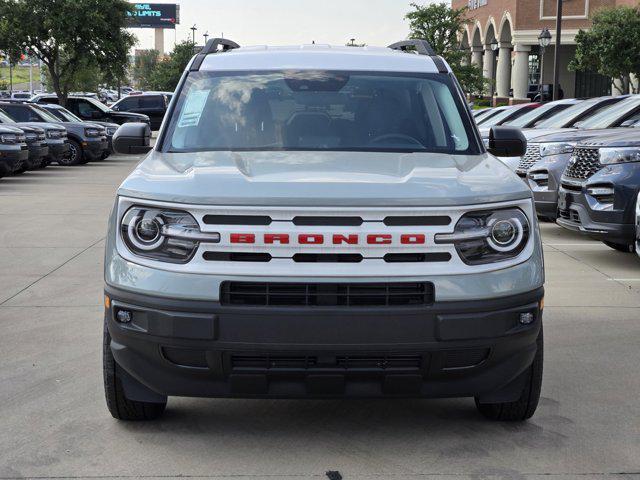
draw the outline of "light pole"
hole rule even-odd
[[[562,14],[563,0],[557,0],[556,25],[555,51],[554,54],[554,70],[553,93],[553,101],[559,99],[559,75],[560,71],[559,66],[559,52],[561,41],[561,32]]]
[[[209,36],[208,31],[203,34],[204,40],[205,46],[206,44]]]
[[[197,30],[197,28],[195,24],[189,29],[192,31],[192,42],[194,46],[195,44],[195,33]]]
[[[540,54],[541,52],[539,63],[539,76],[538,89],[541,101],[543,101],[543,94],[542,90],[543,74],[544,58],[545,48],[549,46],[551,41],[551,35],[548,28],[544,27],[538,37],[538,40],[540,48]]]
[[[499,50],[499,45],[495,37],[490,44],[491,49],[494,53],[492,60],[492,67],[491,90],[491,96],[493,100],[493,98],[495,91],[496,68],[496,55],[498,48]]]

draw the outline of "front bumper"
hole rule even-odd
[[[557,223],[562,227],[589,235],[596,239],[621,244],[632,244],[635,240],[636,231],[635,224],[635,208],[640,182],[640,162],[607,166],[580,184],[563,177],[559,191]],[[611,189],[613,202],[605,201],[589,194],[589,188],[606,188]]]
[[[47,158],[51,162],[56,162],[61,159],[69,157],[70,152],[69,143],[65,141],[63,142],[59,142],[53,143],[53,142],[49,144],[49,153]]]
[[[526,180],[533,193],[535,204],[536,212],[539,216],[555,220],[557,216],[558,192],[560,187],[562,175],[571,157],[570,153],[566,154],[554,155],[544,157],[530,168],[527,172],[526,176]]]
[[[86,158],[91,161],[100,160],[104,158],[104,153],[109,150],[109,145],[108,141],[106,137],[101,137],[95,138],[88,139],[82,142],[83,152]]]
[[[28,146],[29,152],[28,163],[30,164],[30,168],[36,168],[40,166],[43,160],[49,153],[49,146],[45,143],[36,142],[34,143],[29,143]]]
[[[536,341],[542,322],[540,304],[543,294],[542,288],[522,294],[491,300],[437,302],[430,306],[412,307],[231,307],[215,302],[168,299],[133,293],[107,286],[105,292],[111,301],[105,310],[106,324],[112,339],[110,347],[119,367],[147,388],[147,395],[138,387],[123,385],[129,398],[153,400],[154,396],[239,397],[383,397],[387,396],[454,397],[478,396],[486,402],[515,400],[522,390],[521,375],[531,363],[536,352]],[[133,312],[133,320],[125,325],[114,320],[118,308]],[[533,313],[534,321],[526,326],[519,322],[521,313]]]
[[[0,172],[4,175],[11,173],[22,165],[22,163],[28,160],[29,152],[27,145],[8,145],[0,149]]]

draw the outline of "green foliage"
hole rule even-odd
[[[190,41],[184,41],[175,45],[174,49],[168,57],[159,61],[151,73],[149,80],[149,86],[151,90],[168,91],[174,91],[188,63],[194,54],[194,44]]]
[[[589,31],[580,30],[576,36],[576,54],[569,67],[574,70],[596,71],[601,74],[611,77],[625,84],[630,73],[640,76],[640,7],[633,7],[622,6],[618,7],[600,9],[592,17],[592,27]]]
[[[60,104],[65,104],[68,93],[76,88],[81,70],[88,67],[93,68],[102,75],[101,81],[106,78],[111,80],[125,77],[129,50],[135,42],[135,37],[126,30],[127,14],[133,10],[133,5],[124,0],[0,0],[0,44],[9,49],[28,52],[41,60],[46,67],[51,80],[51,85],[60,99]]]
[[[410,22],[410,38],[427,39],[437,54],[442,56],[449,64],[465,92],[472,94],[481,94],[485,89],[485,80],[482,75],[482,69],[475,65],[466,64],[468,52],[464,51],[459,48],[458,34],[469,21],[465,18],[466,8],[455,9],[450,7],[446,3],[432,4],[424,6],[412,3],[413,10],[404,17]]]
[[[151,79],[153,72],[158,64],[159,54],[158,50],[146,50],[139,53],[135,58],[133,72],[133,77],[139,89],[148,90],[151,86]]]

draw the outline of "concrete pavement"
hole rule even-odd
[[[552,224],[542,224],[547,272],[545,322],[545,373],[541,405],[531,421],[521,424],[488,423],[477,414],[472,400],[400,400],[314,401],[170,399],[165,417],[153,423],[119,423],[110,417],[104,403],[101,366],[102,302],[102,259],[106,221],[117,187],[139,158],[116,156],[102,162],[74,168],[54,167],[0,180],[0,469],[0,478],[27,477],[203,477],[221,479],[326,478],[325,471],[339,471],[344,479],[524,478],[640,478],[640,259],[563,230]]]

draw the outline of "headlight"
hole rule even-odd
[[[572,153],[574,149],[575,144],[567,143],[540,143],[540,153],[541,157],[553,155],[557,155],[567,153]]]
[[[185,263],[190,260],[201,242],[216,243],[220,242],[220,233],[201,232],[198,223],[189,213],[175,210],[141,207],[132,207],[124,215],[120,229],[121,235],[126,245],[133,254],[148,258],[173,263]]]
[[[489,138],[483,138],[483,143],[486,149],[487,148],[488,150],[489,146]]]
[[[94,128],[85,128],[85,135],[88,137],[99,137],[101,134],[101,130]]]
[[[55,130],[47,130],[46,133],[46,138],[53,139],[58,139],[62,137],[61,131]]]
[[[112,135],[116,133],[117,127],[107,127],[107,133],[108,135]]]
[[[633,147],[631,148],[600,148],[599,152],[600,154],[600,163],[604,165],[623,163],[640,161],[640,147]]]
[[[458,253],[464,262],[470,265],[493,263],[507,260],[518,256],[524,249],[527,244],[530,234],[530,227],[527,217],[520,209],[514,208],[502,209],[504,210],[472,212],[465,214],[457,223],[453,234],[437,234],[435,238],[436,243],[454,243]]]
[[[14,134],[3,134],[1,135],[0,136],[0,143],[7,144],[13,144],[18,143],[19,139],[18,135]]]

